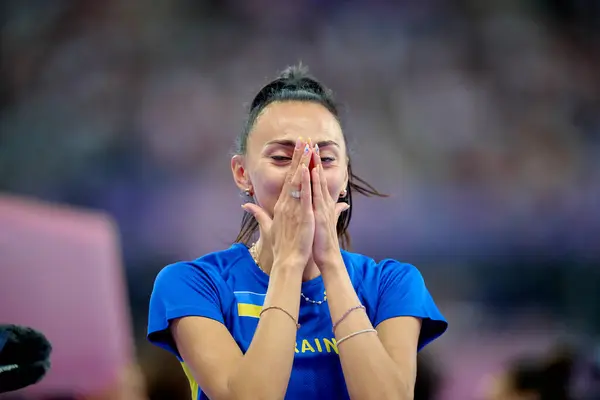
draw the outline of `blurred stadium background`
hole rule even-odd
[[[451,326],[447,334],[422,353],[424,368],[420,399],[477,400],[490,375],[516,356],[546,354],[553,345],[566,342],[577,350],[577,365],[600,364],[600,4],[597,0],[410,0],[148,1],[3,0],[2,5],[0,124],[0,294],[0,322],[32,323],[44,328],[58,344],[49,383],[29,395],[55,399],[71,391],[81,398],[189,399],[188,386],[175,358],[145,343],[148,300],[155,275],[164,265],[227,247],[235,237],[241,216],[239,196],[229,170],[230,150],[244,119],[245,107],[259,88],[284,67],[302,60],[345,104],[345,129],[350,137],[355,171],[392,199],[357,199],[352,230],[355,249],[377,259],[391,257],[417,265]],[[593,397],[587,368],[574,372],[572,391]],[[102,364],[102,380],[94,369]]]

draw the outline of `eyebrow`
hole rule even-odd
[[[265,146],[274,145],[280,145],[286,147],[295,147],[295,141],[291,140],[273,140],[268,142],[267,142]],[[336,142],[332,140],[324,140],[326,141],[321,141],[317,142],[317,144],[320,148],[324,148],[330,146],[335,146],[339,148],[340,148],[339,144]]]

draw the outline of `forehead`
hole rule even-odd
[[[256,120],[254,127],[248,139],[250,145],[264,146],[267,142],[278,139],[285,140],[295,140],[299,137],[306,139],[311,138],[313,143],[320,141],[332,140],[339,144],[344,149],[344,140],[341,128],[336,118],[323,106],[317,103],[294,101],[286,102],[274,102],[267,106]]]

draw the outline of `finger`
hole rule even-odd
[[[318,169],[319,175],[319,181],[322,194],[324,202],[325,201],[332,201],[332,199],[330,195],[327,183],[327,180],[322,165],[320,165]]]
[[[286,182],[290,182],[296,173],[305,149],[306,145],[302,137],[298,137],[295,146],[289,170],[286,177]]]
[[[313,164],[315,169],[322,165],[322,161],[320,157],[320,149],[317,143],[314,145],[313,160]]]
[[[295,191],[300,190],[301,183],[302,181],[303,167],[308,167],[311,157],[311,148],[306,144],[304,148],[302,156],[298,167],[296,171],[291,180],[284,185],[281,195],[289,195],[290,191]]]
[[[305,215],[312,213],[312,192],[310,178],[310,174],[307,166],[303,164],[301,166],[301,199],[300,199],[302,210]]]
[[[320,155],[320,149],[318,145],[319,144],[315,144],[314,149],[314,154],[313,159],[314,165],[314,169],[318,171],[319,179],[319,184],[323,199],[326,200],[329,198],[329,194],[327,185],[327,181],[324,172]],[[317,190],[313,186],[313,191]],[[314,179],[313,184],[314,186]]]
[[[255,204],[251,203],[242,204],[242,208],[247,212],[251,214],[255,218],[259,225],[259,228],[265,232],[269,230],[272,224],[272,220],[266,212],[259,206]]]
[[[350,205],[346,203],[340,202],[342,203],[336,203],[335,208],[335,213],[336,219],[335,217],[336,223],[341,213],[349,209],[350,207]]]
[[[307,169],[310,164],[311,157],[312,157],[314,152],[312,150],[308,143],[306,143],[302,152],[302,157],[301,155],[299,166],[297,170],[297,177],[300,178],[298,182],[301,182],[302,173],[302,166],[306,166],[307,167]]]
[[[314,167],[311,172],[311,183],[312,183],[311,187],[313,200],[313,204],[314,208],[320,210],[324,207],[324,203],[320,176],[319,167]]]

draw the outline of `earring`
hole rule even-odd
[[[340,194],[340,196],[338,197],[343,198],[347,196],[347,191],[345,188]]]
[[[253,196],[253,192],[251,188],[246,188],[244,192],[246,196],[251,197]]]

